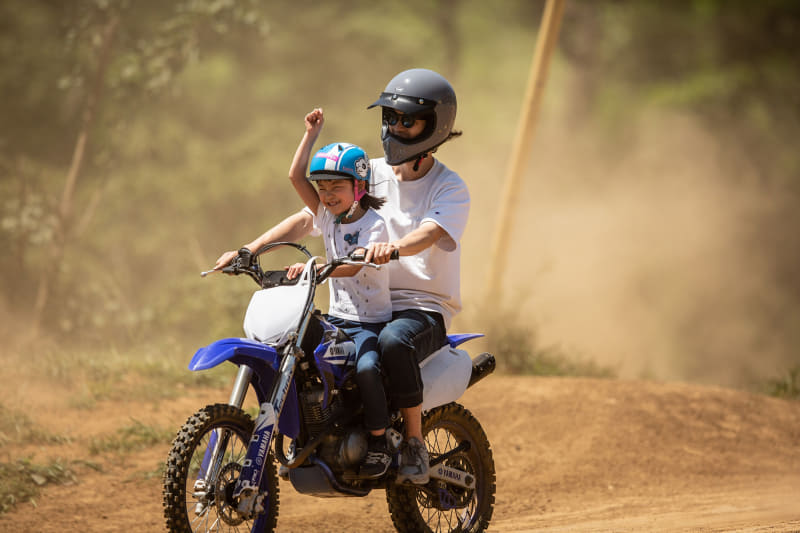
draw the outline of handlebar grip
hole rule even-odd
[[[363,252],[354,252],[349,255],[351,260],[356,261],[364,261],[366,254]],[[398,249],[394,249],[390,256],[390,260],[398,260],[400,256]]]

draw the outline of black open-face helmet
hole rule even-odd
[[[432,151],[449,138],[456,116],[457,105],[455,92],[449,82],[439,74],[427,69],[411,69],[396,75],[388,84],[378,99],[367,108],[379,106],[396,110],[406,114],[414,114],[426,120],[426,126],[422,133],[413,139],[404,139],[390,134],[388,122],[382,118],[381,136],[386,162],[392,166],[416,159]]]

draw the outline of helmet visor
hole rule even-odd
[[[345,172],[329,171],[315,171],[310,174],[307,179],[311,181],[334,180],[355,180],[368,181],[368,178],[361,177],[357,173],[356,175]]]
[[[383,92],[378,99],[367,108],[370,109],[377,106],[392,108],[407,114],[414,114],[433,109],[437,105],[435,100],[397,94],[395,93]]]

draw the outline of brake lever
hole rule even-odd
[[[240,264],[235,264],[238,258],[226,266],[220,269],[213,269],[206,271],[200,273],[201,277],[205,277],[211,274],[218,272],[229,274],[238,274],[246,270],[242,268]]]
[[[221,269],[213,269],[206,271],[200,273],[201,277],[205,277],[216,272],[221,272],[231,274],[238,274],[248,269],[252,265],[253,259],[253,254],[248,248],[243,247],[238,250],[237,255],[229,264]]]

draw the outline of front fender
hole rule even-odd
[[[188,368],[193,371],[210,369],[224,362],[229,361],[237,365],[246,365],[253,369],[254,375],[252,383],[258,397],[259,405],[269,401],[272,385],[276,377],[280,362],[280,356],[273,347],[245,338],[225,338],[217,341],[198,350],[191,359]],[[279,431],[291,438],[296,438],[299,433],[300,422],[299,409],[295,384],[293,379],[278,423]]]
[[[274,348],[246,338],[225,338],[215,342],[198,350],[191,359],[188,368],[193,371],[205,370],[216,366],[237,356],[250,357],[262,360],[274,369],[277,369],[280,359]]]

